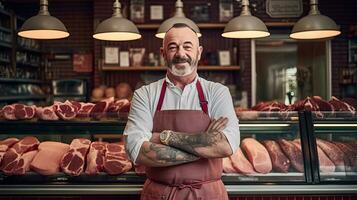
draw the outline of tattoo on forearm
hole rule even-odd
[[[207,132],[199,134],[192,135],[179,133],[175,131],[173,135],[172,133],[169,138],[169,145],[188,152],[193,154],[197,156],[199,156],[199,154],[195,148],[205,147],[209,147],[217,145],[218,143],[223,141],[225,137],[222,132],[218,131],[213,131],[211,132]]]
[[[163,166],[177,165],[180,164],[194,161],[198,159],[198,157],[194,155],[184,152],[175,148],[159,144],[152,143],[148,146],[141,149],[142,153],[143,156],[150,161],[159,164]]]

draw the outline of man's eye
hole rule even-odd
[[[170,48],[169,46],[169,50],[173,50],[177,48],[175,46],[171,46]]]
[[[189,46],[184,46],[185,49],[191,49],[193,47]]]

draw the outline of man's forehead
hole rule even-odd
[[[183,27],[177,28],[173,27],[175,28],[171,28],[165,35],[163,42],[164,45],[168,45],[170,43],[174,42],[178,42],[183,43],[190,42],[193,44],[198,44],[198,39],[197,34],[187,27]]]

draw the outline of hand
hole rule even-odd
[[[209,133],[214,133],[223,131],[226,127],[228,122],[228,118],[224,117],[219,117],[217,120],[215,119],[212,120],[206,131],[206,133],[211,134]]]

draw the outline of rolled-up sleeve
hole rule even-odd
[[[226,117],[228,118],[228,122],[227,126],[223,131],[233,152],[233,153],[238,149],[240,142],[240,138],[239,121],[234,110],[234,108],[231,95],[227,87],[224,86],[219,84],[215,88],[212,94],[211,98],[212,98],[210,111],[211,117],[212,118],[216,119],[220,117]]]
[[[131,160],[135,163],[140,151],[140,149],[144,141],[149,141],[152,135],[153,119],[149,106],[149,98],[147,90],[143,87],[134,92],[130,111],[124,134],[126,137],[126,142],[125,146],[126,152]]]

